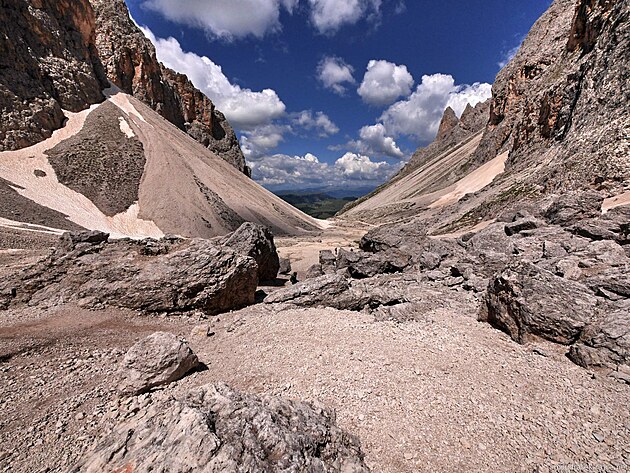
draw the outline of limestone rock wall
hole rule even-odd
[[[107,82],[96,51],[95,16],[88,0],[3,0],[0,4],[0,48],[0,151],[20,149],[31,145],[50,137],[53,131],[61,127],[65,118],[62,110],[77,112],[104,99],[102,91]]]

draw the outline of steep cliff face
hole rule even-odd
[[[0,93],[0,151],[19,149],[31,145],[51,136],[52,131],[61,127],[65,119],[62,109],[76,112],[104,99],[101,90],[108,85],[95,48],[95,17],[88,0],[3,0],[0,4]]]
[[[195,139],[243,172],[249,172],[235,134],[223,114],[216,110],[212,102],[192,84],[185,75],[177,73],[163,66],[156,58],[155,48],[130,18],[124,0],[90,0],[96,14],[96,44],[109,80],[123,91],[138,98]]]
[[[598,191],[602,198],[619,199],[630,190],[630,74],[628,64],[630,45],[630,3],[622,0],[555,0],[548,10],[534,25],[514,59],[497,75],[489,110],[477,114],[468,109],[456,123],[454,114],[447,110],[436,142],[417,151],[402,171],[367,200],[358,203],[345,214],[368,221],[392,219],[395,212],[404,212],[404,218],[418,217],[432,233],[450,232],[493,219],[506,209],[517,207],[540,208],[551,194]]]
[[[545,163],[535,179],[542,193],[588,187],[596,187],[613,191],[630,177],[628,136],[630,132],[627,105],[630,98],[630,75],[628,71],[628,52],[630,48],[629,16],[630,8],[628,2],[619,0],[556,0],[532,29],[515,58],[499,74],[494,85],[489,125],[474,159],[479,164],[493,158],[500,151],[510,150],[508,168],[516,172]]]

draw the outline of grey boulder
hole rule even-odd
[[[237,230],[223,239],[222,244],[239,254],[253,258],[258,266],[258,273],[259,281],[270,281],[276,279],[280,266],[280,260],[275,246],[273,234],[268,228],[258,224],[247,222],[241,225]]]
[[[408,301],[402,294],[399,287],[393,287],[382,281],[372,280],[348,280],[343,274],[333,273],[310,279],[292,286],[274,292],[264,299],[264,303],[270,304],[277,303],[285,303],[293,306],[304,307],[328,307],[340,310],[347,310],[360,311],[364,309],[374,309],[379,307],[396,305]]]
[[[615,368],[621,365],[630,365],[630,304],[626,303],[610,310],[606,310],[605,316],[586,327],[576,344],[571,347],[568,356],[575,363],[586,368],[599,367]]]
[[[138,395],[156,387],[166,385],[180,379],[199,365],[199,360],[193,352],[186,341],[173,334],[165,332],[156,332],[133,345],[124,356],[120,372],[122,380],[118,390],[125,394]]]
[[[492,279],[488,287],[485,303],[480,310],[479,320],[487,322],[509,334],[517,343],[527,343],[534,335],[557,343],[569,345],[576,341],[587,324],[595,318],[597,299],[587,287],[577,282],[560,277],[533,264],[521,261],[510,265]]]
[[[230,249],[202,239],[183,240],[172,238],[157,240],[124,240],[91,242],[81,236],[66,238],[61,246],[46,257],[21,271],[0,278],[0,310],[22,304],[52,306],[72,302],[87,308],[98,308],[112,306],[150,312],[178,312],[197,309],[209,314],[213,314],[245,306],[254,302],[258,279],[256,262],[250,257],[239,255]],[[81,241],[73,247],[65,246],[72,241]]]

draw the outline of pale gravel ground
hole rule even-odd
[[[369,465],[377,472],[448,471],[510,472],[550,471],[553,465],[607,465],[606,471],[630,471],[630,414],[628,410],[628,386],[595,376],[564,358],[564,349],[548,344],[539,345],[549,356],[533,353],[533,346],[521,346],[487,325],[476,321],[474,307],[452,306],[419,316],[419,321],[403,323],[374,322],[371,315],[325,309],[250,308],[226,317],[214,326],[215,336],[208,339],[192,338],[192,344],[210,370],[199,374],[195,384],[220,378],[240,389],[275,393],[297,399],[305,399],[336,408],[340,425],[361,438]]]

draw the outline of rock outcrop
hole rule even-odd
[[[134,96],[151,107],[165,118],[244,173],[250,174],[235,134],[225,117],[203,93],[196,88],[186,76],[167,68],[157,60],[155,48],[131,19],[124,0],[90,0],[96,14],[96,46],[109,80],[123,91]]]
[[[96,48],[95,16],[88,0],[7,0],[0,5],[0,35],[4,38],[0,43],[0,151],[20,149],[31,145],[50,137],[53,131],[63,126],[65,118],[63,110],[77,112],[105,99],[101,91],[108,85]]]
[[[150,471],[157,467],[159,471],[174,473],[197,472],[203,473],[231,471],[235,472],[274,471],[359,473],[368,472],[358,440],[337,427],[333,413],[301,402],[291,401],[266,395],[260,397],[240,393],[223,384],[202,386],[191,391],[182,399],[170,399],[153,404],[116,428],[113,433],[106,435],[92,452],[72,471],[90,473],[109,471]]]
[[[438,141],[442,140],[448,136],[458,124],[459,120],[454,111],[451,107],[447,107],[444,113],[439,126],[437,135],[435,139]]]
[[[156,332],[133,345],[124,356],[120,370],[121,378],[119,389],[123,394],[138,395],[156,387],[167,385],[181,378],[199,365],[199,360],[193,352],[186,341],[173,334],[165,332]]]
[[[446,152],[451,148],[456,147],[469,140],[477,134],[484,130],[489,118],[490,104],[490,99],[473,106],[467,105],[459,120],[452,108],[447,107],[441,120],[440,126],[436,138],[430,145],[420,148],[413,154],[408,163],[400,174],[407,174],[427,162]]]
[[[221,240],[222,244],[227,247],[244,256],[248,256],[254,259],[258,266],[258,275],[259,281],[272,281],[277,277],[280,266],[280,260],[276,250],[273,234],[268,228],[254,223],[246,222],[239,227],[236,231]]]
[[[628,233],[630,229],[630,206],[621,206],[601,213],[602,196],[592,191],[578,192],[574,191],[544,199],[538,206],[515,207],[497,215],[497,221],[478,231],[453,238],[427,236],[424,222],[416,219],[404,223],[383,225],[369,231],[360,242],[361,252],[351,253],[340,250],[333,265],[319,265],[328,274],[271,295],[264,301],[349,308],[356,302],[369,306],[370,298],[361,298],[364,293],[385,293],[391,302],[381,298],[383,306],[403,307],[405,301],[418,304],[430,288],[442,287],[454,291],[444,298],[457,298],[457,292],[466,291],[482,303],[478,318],[506,332],[519,344],[541,339],[568,346],[569,357],[581,366],[613,368],[628,364],[628,342],[630,335],[627,318],[630,299],[630,266]],[[369,275],[357,270],[364,261],[404,261],[408,262],[399,266],[401,280],[415,274],[421,285],[405,280],[414,289],[409,291],[392,276],[385,265],[369,264]],[[353,277],[366,277],[358,281],[349,278]]]
[[[622,1],[557,0],[533,27],[514,59],[499,73],[494,84],[489,124],[474,159],[480,163],[491,159],[503,150],[510,150],[509,168],[512,173],[546,164],[527,178],[528,182],[542,184],[543,193],[585,189],[590,186],[615,192],[628,177],[630,149],[626,138],[629,126],[626,110],[630,79],[627,52],[630,47],[630,6]]]
[[[71,302],[90,308],[113,306],[151,312],[177,312],[195,309],[212,314],[253,304],[258,279],[256,262],[251,258],[240,255],[228,248],[201,239],[185,240],[167,238],[160,240],[127,240],[107,241],[107,236],[96,232],[86,236],[66,234],[58,247],[45,258],[22,271],[0,279],[0,309],[6,309],[17,304],[44,305],[51,306]]]

